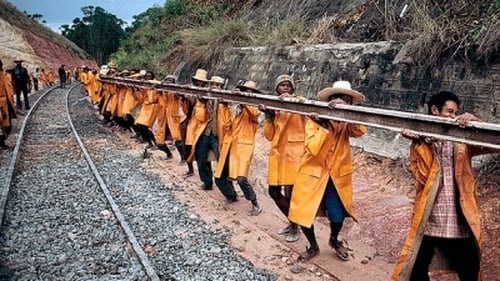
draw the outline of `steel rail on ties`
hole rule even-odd
[[[171,92],[181,95],[195,96],[201,98],[212,99],[249,105],[256,105],[263,104],[269,109],[290,112],[305,115],[315,112],[322,118],[358,124],[399,132],[403,129],[408,129],[412,132],[421,136],[447,140],[497,149],[500,149],[500,124],[483,122],[471,122],[464,128],[459,127],[457,120],[422,114],[352,105],[339,105],[332,109],[325,102],[296,98],[286,98],[282,100],[275,95],[242,92],[235,94],[231,91],[196,87],[192,86],[172,84],[161,84],[145,81],[104,76],[100,78],[101,82],[146,89],[153,89],[166,92]]]
[[[69,123],[72,131],[89,166],[93,172],[95,177],[99,184],[101,190],[109,203],[114,214],[132,247],[145,271],[151,281],[159,281],[160,279],[156,272],[153,268],[147,256],[139,244],[131,228],[120,210],[106,184],[99,172],[92,158],[88,152],[75,127],[71,119],[69,108],[69,95],[72,89],[82,84],[78,84],[66,92],[66,111]]]
[[[10,188],[15,171],[15,168],[18,162],[19,158],[19,153],[21,145],[22,145],[27,124],[29,123],[31,116],[31,112],[37,107],[40,102],[50,91],[54,90],[58,86],[51,86],[53,87],[46,88],[39,98],[33,103],[30,109],[27,113],[24,119],[17,137],[15,146],[14,146],[11,159],[6,173],[7,175],[3,184],[3,186],[1,186],[2,190],[0,197],[0,228],[3,224],[3,222],[8,195],[10,191]]]

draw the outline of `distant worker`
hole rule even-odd
[[[65,65],[63,64],[59,67],[58,72],[60,83],[60,89],[64,89],[65,88],[66,78],[66,74]]]
[[[13,62],[17,65],[11,70],[12,76],[12,83],[14,87],[16,98],[16,109],[22,109],[21,102],[21,91],[23,94],[24,103],[25,107],[25,110],[29,110],[30,106],[28,96],[28,94],[30,91],[31,84],[28,72],[26,68],[22,66],[23,59],[17,59]]]
[[[15,105],[13,100],[12,91],[13,91],[11,82],[6,75],[3,70],[3,64],[0,59],[0,149],[4,149],[9,147],[4,143],[10,133],[12,126],[11,120],[16,117]]]
[[[417,182],[413,213],[410,228],[394,270],[391,280],[430,281],[429,269],[456,272],[460,281],[474,281],[483,280],[481,276],[481,239],[480,212],[477,205],[476,196],[477,191],[471,161],[472,156],[489,153],[498,153],[498,150],[420,136],[404,128],[400,133],[412,141],[410,147],[410,169]],[[460,102],[458,96],[451,92],[443,91],[431,96],[428,102],[428,110],[430,115],[456,120],[461,128],[466,127],[470,121],[482,122],[479,118],[470,113],[458,114]]]
[[[48,87],[49,83],[48,82],[48,73],[42,68],[40,73],[39,80],[40,85],[40,89],[44,89],[44,88]]]
[[[47,74],[48,81],[48,85],[50,86],[54,86],[55,84],[55,73],[53,69],[54,68],[49,68],[49,70]]]
[[[39,90],[40,71],[40,68],[36,67],[35,70],[32,71],[32,77],[34,90],[37,91]]]

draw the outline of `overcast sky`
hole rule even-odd
[[[46,22],[45,24],[55,31],[60,33],[59,26],[66,24],[71,25],[74,18],[78,17],[82,19],[83,15],[81,8],[87,6],[101,7],[109,13],[114,15],[123,20],[129,25],[133,22],[133,15],[137,15],[156,5],[162,7],[167,0],[81,0],[6,0],[14,5],[18,10],[22,12],[26,11],[29,15],[37,14],[41,14]]]

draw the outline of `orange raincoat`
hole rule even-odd
[[[219,160],[216,167],[214,175],[216,177],[220,177],[224,166],[229,153],[229,179],[235,179],[240,176],[247,177],[252,159],[255,146],[255,134],[257,129],[260,112],[256,107],[242,105],[242,112],[234,118],[234,121],[230,122],[230,129],[227,133],[223,134],[223,139],[221,140]],[[223,118],[222,110],[219,110],[218,119]],[[224,122],[222,121],[217,124]]]
[[[268,184],[277,186],[284,185],[293,185],[300,164],[300,160],[305,151],[304,148],[304,139],[305,117],[297,114],[276,111],[274,120],[272,121],[265,119],[263,127],[263,133],[267,140],[271,141],[271,146],[269,154],[268,171]]]
[[[140,113],[138,117],[135,121],[135,124],[143,125],[149,128],[152,128],[154,124],[157,119],[159,106],[159,100],[161,93],[153,89],[145,89],[146,93],[146,97],[144,100]]]
[[[1,120],[0,124],[4,129],[11,126],[11,119],[17,117],[16,114],[13,89],[10,76],[2,71],[0,71],[0,120]],[[7,134],[5,131],[5,137]]]
[[[436,195],[441,175],[438,159],[434,155],[432,145],[424,142],[413,141],[410,148],[410,169],[417,181],[417,187],[413,215],[409,232],[405,241],[399,258],[392,276],[392,280],[400,281],[409,279],[416,257],[421,244],[425,227],[433,206],[430,198]],[[476,190],[474,177],[472,172],[471,159],[475,155],[495,152],[499,151],[473,146],[468,146],[464,144],[454,144],[454,175],[458,192],[460,207],[471,230],[477,245],[477,255],[481,257],[481,239],[480,216],[476,201]],[[437,253],[431,261],[430,270],[440,269],[450,270],[444,256]],[[477,280],[481,280],[480,275]]]
[[[353,170],[350,145],[349,140],[350,137],[360,137],[365,134],[366,130],[365,126],[342,122],[328,121],[328,129],[311,120],[306,121],[305,136],[305,143],[306,153],[302,159],[298,174],[295,179],[288,217],[291,221],[306,227],[311,227],[318,212],[329,178],[331,178],[341,201],[349,217],[353,217],[352,201],[352,174]]]

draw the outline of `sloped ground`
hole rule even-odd
[[[236,184],[236,189],[241,196],[239,202],[228,205],[218,190],[203,191],[199,188],[200,182],[197,176],[184,180],[180,175],[186,170],[186,166],[179,166],[177,157],[172,161],[166,161],[163,153],[159,151],[152,151],[152,157],[145,162],[145,166],[150,167],[152,172],[161,174],[164,180],[178,182],[181,187],[177,196],[215,228],[224,227],[230,229],[234,246],[256,266],[279,273],[281,280],[331,280],[324,276],[334,276],[340,280],[388,280],[398,256],[408,229],[412,210],[414,181],[403,160],[395,161],[353,149],[355,170],[354,190],[354,207],[359,224],[348,219],[341,234],[353,250],[351,261],[342,262],[333,255],[327,244],[329,229],[327,219],[318,217],[316,225],[317,236],[321,251],[320,255],[308,263],[302,264],[304,271],[297,275],[291,273],[290,269],[299,253],[305,250],[307,242],[301,233],[298,243],[286,243],[284,237],[276,234],[277,230],[287,223],[267,193],[267,156],[269,144],[259,131],[257,137],[257,146],[251,170],[250,179],[253,184],[260,202],[264,209],[263,213],[257,217],[249,217],[250,204],[244,199]],[[482,171],[478,170],[479,204],[482,213],[484,240],[483,262],[485,280],[498,280],[496,273],[500,270],[498,260],[499,249],[497,245],[500,237],[499,224],[500,219],[498,197],[500,193],[500,174],[498,170],[500,158],[496,157]],[[453,275],[433,274],[433,281],[447,281],[459,280]],[[132,146],[140,156],[143,145],[132,143]],[[128,134],[119,132],[126,142],[130,142]]]
[[[264,211],[257,217],[249,216],[250,203],[246,201],[237,187],[240,197],[238,202],[228,205],[218,190],[204,191],[199,188],[200,182],[197,175],[184,180],[181,175],[186,171],[185,165],[179,165],[178,155],[174,152],[174,160],[167,161],[162,151],[150,149],[151,157],[144,159],[143,166],[166,182],[175,182],[177,186],[176,197],[192,210],[197,213],[214,229],[226,229],[231,232],[233,245],[240,253],[257,267],[272,271],[279,275],[279,280],[337,280],[333,276],[343,281],[388,281],[407,232],[411,215],[414,182],[406,166],[405,161],[396,161],[353,149],[355,170],[354,179],[354,208],[359,224],[348,219],[340,237],[346,240],[353,251],[351,261],[343,262],[334,256],[327,244],[329,229],[326,218],[318,218],[316,223],[317,237],[322,252],[309,263],[299,264],[302,268],[301,273],[295,274],[290,271],[299,253],[305,250],[307,243],[302,233],[297,243],[286,243],[283,236],[277,235],[277,230],[286,224],[285,218],[279,211],[267,193],[267,157],[269,144],[259,131],[257,137],[257,146],[251,170],[250,178]],[[496,273],[500,271],[498,242],[500,238],[500,203],[498,199],[500,195],[500,156],[491,159],[488,165],[476,171],[478,186],[478,201],[482,216],[484,280],[499,280]],[[142,157],[145,146],[130,139],[130,134],[115,127],[111,128],[122,140],[124,146],[130,147],[130,152]],[[441,275],[433,274],[433,281],[452,281],[459,280],[453,275]],[[7,141],[10,146],[14,146],[16,132],[13,132]],[[23,118],[23,114],[13,122],[20,124]]]
[[[9,69],[14,67],[13,59],[22,58],[25,62],[22,64],[31,72],[36,67],[57,69],[61,64],[65,64],[68,70],[83,64],[97,68],[96,62],[90,60],[82,59],[69,50],[62,47],[48,40],[30,32],[31,31],[22,30],[10,24],[6,21],[0,18],[0,43],[0,58],[4,64],[4,69]]]

